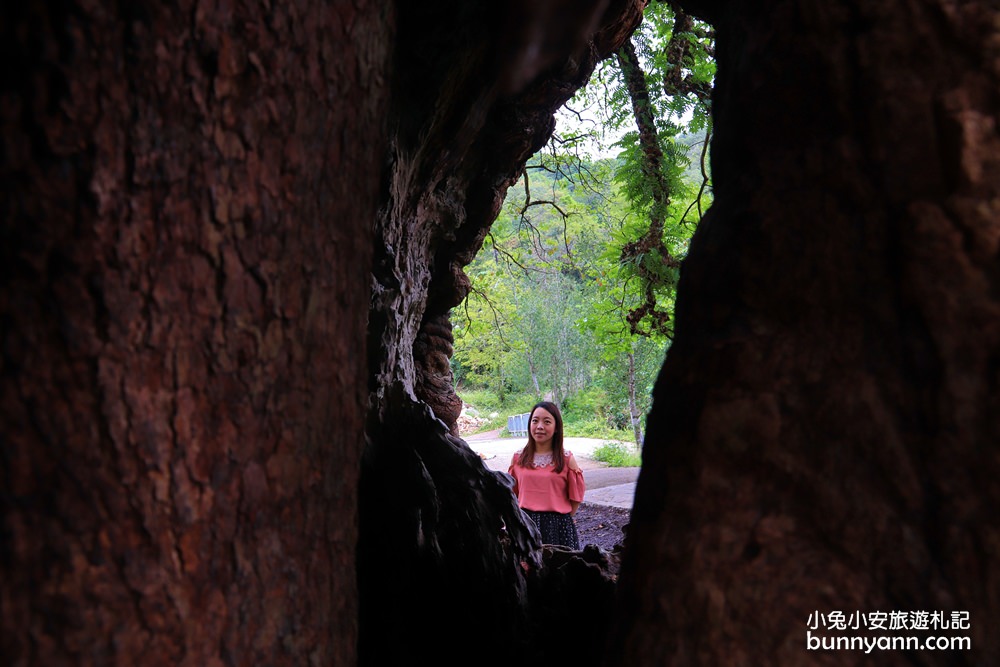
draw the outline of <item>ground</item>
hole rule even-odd
[[[585,503],[581,504],[575,516],[581,547],[591,544],[597,545],[607,551],[613,551],[616,544],[622,543],[624,538],[624,529],[630,519],[630,510],[621,508]]]

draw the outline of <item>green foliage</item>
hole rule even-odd
[[[565,421],[578,421],[605,420],[610,406],[609,396],[605,390],[598,386],[590,386],[578,392],[566,400],[562,406],[562,411]]]
[[[613,441],[603,443],[594,450],[592,458],[598,461],[606,463],[611,467],[637,467],[641,466],[641,454],[636,447],[622,442]]]
[[[581,421],[565,422],[564,427],[564,436],[569,437],[594,438],[622,440],[628,440],[632,439],[632,435],[629,431],[613,428],[604,419],[593,419],[586,421]]]
[[[472,407],[477,417],[487,421],[477,429],[476,432],[490,431],[496,429],[506,429],[507,418],[512,415],[529,412],[532,406],[537,402],[532,394],[526,393],[505,393],[502,398],[497,396],[496,392],[486,389],[459,388],[457,393],[465,404]]]
[[[612,134],[611,148],[618,150],[614,180],[629,206],[631,216],[614,249],[620,268],[615,279],[628,287],[628,294],[618,301],[633,334],[671,336],[673,301],[679,275],[679,263],[687,253],[688,242],[700,217],[711,201],[711,188],[705,151],[711,130],[710,92],[715,73],[713,32],[710,27],[674,10],[669,3],[649,3],[644,21],[617,57],[603,62],[589,83],[572,101],[598,115],[608,132],[593,132],[591,138],[600,145]]]
[[[642,26],[633,37],[634,59],[641,68],[652,116],[643,138],[619,57],[601,62],[591,82],[571,102],[584,107],[601,122],[592,131],[579,127],[558,130],[547,147],[531,159],[521,180],[512,188],[477,257],[466,269],[473,288],[465,302],[452,313],[455,344],[452,370],[464,396],[477,389],[493,397],[491,411],[507,415],[525,411],[538,399],[550,399],[562,405],[569,435],[633,439],[632,416],[646,414],[651,389],[669,342],[680,260],[686,256],[693,231],[712,198],[706,152],[711,133],[708,94],[715,73],[711,28],[675,12],[669,3],[649,3]],[[662,156],[651,162],[642,147],[657,146]],[[605,157],[589,157],[583,152],[596,144]]]

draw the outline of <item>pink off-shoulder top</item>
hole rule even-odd
[[[517,462],[520,452],[515,455],[508,472],[515,478],[514,492],[518,499],[520,507],[535,511],[549,511],[567,514],[573,511],[572,502],[578,503],[583,501],[585,490],[585,482],[582,470],[571,470],[569,464],[570,452],[566,452],[566,462],[561,472],[556,473],[552,465],[539,468],[521,467]]]

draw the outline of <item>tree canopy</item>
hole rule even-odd
[[[615,56],[602,62],[590,81],[567,106],[563,121],[545,148],[529,162],[519,183],[512,189],[476,260],[467,269],[473,291],[454,315],[456,380],[461,384],[490,388],[501,398],[510,393],[530,393],[587,412],[613,426],[631,428],[641,442],[641,417],[648,408],[651,385],[672,334],[672,310],[680,266],[695,228],[712,196],[706,149],[711,136],[710,94],[714,72],[713,34],[707,26],[663,3],[650,4],[641,26]]]

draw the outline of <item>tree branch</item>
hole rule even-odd
[[[620,257],[621,263],[632,263],[636,272],[644,281],[643,302],[626,316],[633,334],[647,335],[654,331],[670,336],[669,313],[656,309],[657,301],[654,286],[659,280],[652,264],[655,250],[668,267],[679,267],[679,260],[673,257],[663,242],[664,224],[670,201],[670,192],[664,173],[664,156],[660,145],[645,75],[639,65],[634,44],[628,39],[616,55],[632,102],[633,113],[639,134],[639,144],[643,155],[640,167],[652,194],[653,203],[650,214],[650,226],[641,238],[623,246]],[[647,317],[651,320],[649,331],[640,327],[640,322]]]

